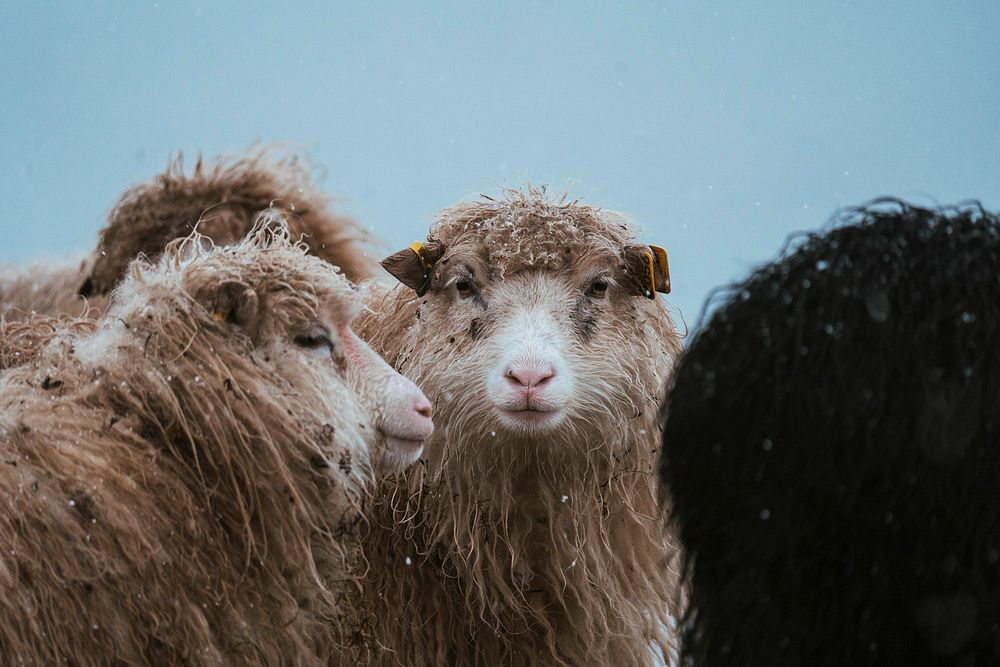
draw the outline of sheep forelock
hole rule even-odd
[[[449,247],[470,248],[481,255],[498,277],[526,270],[566,270],[578,265],[582,256],[595,253],[618,254],[633,235],[633,229],[625,217],[617,213],[559,199],[548,199],[536,190],[530,189],[527,193],[509,190],[503,200],[486,199],[465,203],[446,210],[432,227],[429,236],[442,241]]]

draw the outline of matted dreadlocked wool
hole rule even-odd
[[[832,229],[810,236],[730,290],[685,354],[667,405],[662,471],[685,552],[689,605],[683,624],[682,666],[1000,665],[1000,661],[1000,457],[1000,217],[976,206],[931,210],[887,200],[843,214]]]
[[[423,297],[400,285],[359,319],[358,332],[434,401],[436,430],[418,467],[379,483],[366,513],[370,533],[363,544],[371,566],[357,606],[369,625],[356,639],[359,654],[373,664],[428,665],[661,665],[671,646],[671,612],[676,610],[675,546],[658,515],[655,468],[659,446],[658,409],[666,379],[680,348],[679,337],[663,302],[634,287],[623,256],[634,241],[632,229],[619,214],[546,196],[536,188],[458,205],[443,212],[431,228],[428,244],[439,250]],[[556,426],[543,431],[520,430],[499,418],[486,380],[507,342],[517,340],[515,320],[530,311],[550,324],[572,385]],[[403,621],[403,615],[420,617],[418,624]]]
[[[262,213],[279,213],[287,222],[292,239],[303,241],[309,252],[340,268],[354,283],[373,275],[377,267],[370,253],[372,235],[352,218],[331,212],[329,198],[318,191],[311,175],[313,168],[302,156],[280,154],[276,149],[262,149],[246,156],[220,159],[210,164],[198,158],[190,174],[185,172],[182,157],[178,155],[164,172],[124,193],[109,214],[108,223],[100,232],[96,249],[81,261],[33,265],[29,267],[6,267],[0,278],[0,314],[8,320],[22,319],[34,312],[50,315],[86,313],[88,303],[92,317],[101,314],[111,291],[124,276],[128,264],[141,254],[155,261],[169,242],[189,235],[195,229],[220,245],[234,243],[248,234]]]

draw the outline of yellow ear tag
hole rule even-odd
[[[647,265],[649,281],[649,287],[648,294],[649,298],[655,298],[656,288],[654,261],[653,255],[649,252],[643,252],[643,257],[645,258]]]
[[[650,245],[649,247],[655,256],[657,261],[662,268],[666,282],[661,288],[664,293],[669,293],[671,289],[668,256],[666,250],[660,246]]]
[[[414,241],[409,247],[418,257],[424,271],[430,271],[431,266],[426,260],[423,250],[424,248],[424,244],[418,241]]]
[[[212,316],[215,321],[224,321],[227,317],[227,313],[220,311],[215,311]]]

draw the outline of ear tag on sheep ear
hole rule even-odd
[[[671,289],[668,260],[667,254],[665,249],[661,247],[653,245],[649,245],[650,252],[643,253],[647,263],[649,281],[648,285],[649,289],[649,298],[654,298],[655,292],[660,292],[666,294],[670,293]]]
[[[415,290],[418,296],[422,296],[429,289],[431,274],[434,265],[444,253],[444,246],[439,242],[431,240],[426,243],[416,241],[405,249],[387,257],[379,263],[403,284]]]
[[[409,247],[417,256],[419,258],[421,265],[425,272],[430,270],[432,264],[428,262],[424,252],[425,247],[423,243],[415,240]]]
[[[655,299],[657,292],[670,294],[671,288],[667,252],[661,247],[653,245],[636,245],[627,246],[624,251],[624,267],[631,284],[630,293],[645,296],[650,299]]]

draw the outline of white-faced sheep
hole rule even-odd
[[[684,548],[690,605],[684,621],[681,664],[695,666],[1000,665],[1000,512],[996,498],[1000,475],[1000,217],[974,206],[934,211],[893,201],[846,213],[836,228],[817,234],[736,286],[696,337],[677,372],[667,406],[662,472]]]
[[[666,254],[659,248],[638,244],[620,215],[583,205],[550,200],[531,188],[496,200],[486,198],[443,211],[427,240],[384,260],[384,264],[403,284],[372,304],[375,314],[359,317],[358,330],[395,367],[418,384],[435,404],[437,429],[419,465],[378,485],[367,513],[370,532],[363,544],[371,566],[358,607],[367,609],[367,627],[356,641],[379,664],[637,665],[661,663],[670,643],[670,617],[677,595],[672,567],[676,549],[658,517],[655,465],[659,448],[658,408],[669,372],[679,350],[679,336],[657,291],[668,291]]]
[[[328,199],[315,189],[305,160],[292,156],[277,159],[271,151],[262,151],[247,157],[207,164],[198,159],[190,176],[185,173],[181,159],[177,157],[165,172],[125,192],[110,213],[107,226],[100,231],[97,248],[81,262],[47,268],[41,264],[27,268],[8,267],[0,281],[0,314],[9,320],[26,318],[33,312],[51,315],[83,313],[89,303],[93,315],[100,315],[113,288],[124,276],[127,265],[141,254],[155,260],[170,241],[188,236],[194,228],[218,244],[229,244],[244,238],[262,212],[278,210],[286,220],[292,237],[303,241],[311,253],[340,268],[354,283],[373,275],[378,267],[367,251],[372,236],[353,219],[330,212]]]
[[[283,231],[262,229],[234,247],[210,249],[202,236],[171,245],[157,264],[136,262],[93,333],[58,332],[26,363],[0,374],[0,583],[0,653],[8,664],[327,665],[338,648],[345,590],[357,584],[350,562],[360,498],[369,481],[369,446],[384,439],[391,458],[413,459],[430,430],[429,403],[414,385],[391,369],[349,329],[361,303],[355,289],[327,263],[291,243]]]

